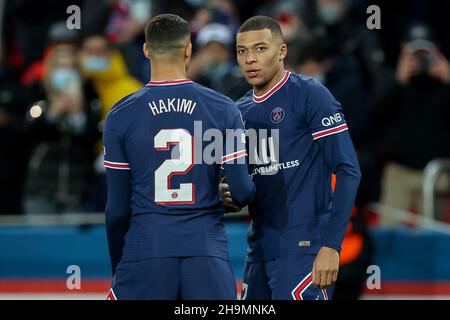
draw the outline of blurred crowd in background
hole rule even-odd
[[[142,53],[145,24],[152,16],[163,13],[175,13],[186,19],[191,27],[194,52],[188,74],[189,78],[237,100],[250,89],[240,73],[235,60],[235,34],[241,23],[253,15],[269,15],[280,23],[288,48],[287,69],[313,77],[325,85],[342,105],[359,158],[363,175],[356,206],[359,211],[372,201],[405,210],[419,210],[423,169],[431,159],[450,157],[450,21],[447,16],[450,11],[450,0],[407,0],[385,1],[347,0],[124,0],[15,0],[0,2],[1,41],[0,64],[0,214],[87,212],[103,212],[105,205],[105,177],[102,158],[102,127],[107,111],[121,98],[139,89],[149,81],[149,64]],[[381,7],[381,30],[369,30],[366,25],[368,6],[373,4]],[[68,30],[66,8],[77,4],[81,9],[81,30]]]

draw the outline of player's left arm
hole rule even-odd
[[[313,280],[315,284],[323,288],[328,286],[337,281],[339,262],[339,255],[341,247],[351,215],[352,210],[359,184],[361,175],[355,152],[348,131],[345,131],[332,136],[326,137],[318,141],[326,163],[331,167],[336,176],[336,184],[333,196],[333,203],[329,220],[324,229],[322,247],[317,256],[313,269]]]
[[[248,166],[244,124],[240,112],[234,104],[229,106],[229,118],[225,127],[224,154],[222,158],[222,163],[226,176],[227,183],[222,183],[220,186],[221,198],[226,200],[229,196],[232,204],[237,208],[241,208],[252,201],[256,192],[256,188],[248,173]]]
[[[105,155],[104,165],[106,169],[107,185],[107,202],[105,212],[105,219],[108,244],[113,276],[122,256],[125,235],[128,230],[130,221],[130,200],[131,186],[130,181],[131,177],[130,170],[130,165],[127,159],[120,139],[115,129],[111,128],[108,118],[105,125],[104,137]]]
[[[306,108],[310,111],[309,123],[313,139],[319,146],[325,162],[331,169],[336,176],[336,184],[333,195],[333,203],[329,220],[324,229],[322,247],[318,254],[313,267],[313,282],[320,287],[327,287],[336,281],[339,265],[339,255],[351,214],[359,184],[361,175],[356,153],[352,142],[341,106],[324,87],[320,87],[311,93],[310,105]]]

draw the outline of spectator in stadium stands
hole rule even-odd
[[[109,0],[108,2],[112,8],[112,11],[106,28],[106,32],[109,39],[114,42],[128,42],[134,39],[138,34],[142,33],[146,22],[152,16],[152,1],[148,0],[137,0],[133,1],[125,0]]]
[[[225,25],[234,33],[237,29],[239,25],[239,15],[236,8],[236,1],[230,0],[216,0],[210,1],[196,0],[190,1],[188,0],[187,2],[196,10],[189,22],[194,38],[196,37],[202,28],[211,23],[219,23]]]
[[[148,0],[108,0],[107,3],[110,8],[110,13],[105,28],[97,30],[97,33],[105,34],[109,42],[115,44],[124,58],[127,68],[132,75],[144,82],[148,81],[148,76],[149,68],[147,62],[142,57],[142,44],[144,41],[143,33],[145,24],[154,13],[156,5],[158,1]]]
[[[48,39],[45,36],[53,24],[62,19],[65,21],[69,17],[66,13],[68,7],[72,5],[81,5],[81,0],[61,0],[57,1],[51,0],[22,0],[18,1],[4,1],[4,8],[6,15],[4,25],[11,29],[12,32],[3,36],[14,41],[20,54],[21,64],[26,68],[36,61],[40,60],[43,52],[48,43]]]
[[[378,34],[386,56],[386,63],[393,68],[397,65],[399,44],[404,34],[405,26],[408,26],[417,21],[423,21],[428,23],[433,29],[438,39],[447,39],[448,35],[449,25],[448,13],[450,12],[450,1],[435,1],[410,0],[406,1],[370,1],[370,4],[379,4],[382,12],[381,22],[382,26],[380,30],[372,31]],[[450,41],[442,41],[440,44],[441,51],[448,57],[450,56]],[[367,11],[368,1],[357,1],[360,5],[365,7],[360,9],[362,14]]]
[[[29,137],[33,140],[34,144],[29,163],[29,171],[27,179],[25,207],[27,213],[47,213],[80,212],[84,211],[84,194],[92,174],[92,166],[94,158],[94,144],[100,135],[97,128],[98,122],[98,117],[85,103],[80,72],[77,61],[77,51],[70,46],[59,46],[51,51],[45,62],[45,68],[44,85],[46,89],[47,99],[36,104],[29,110],[28,117],[31,123]]]
[[[424,177],[423,171],[428,162],[437,158],[450,158],[450,126],[448,122],[450,118],[450,63],[440,50],[432,29],[423,23],[415,23],[408,28],[403,41],[394,80],[380,104],[376,120],[383,129],[379,131],[382,136],[383,150],[388,162],[385,167],[382,185],[382,204],[391,207],[406,210],[416,210],[420,212],[422,208],[421,198],[422,184]],[[438,183],[438,189],[446,188],[446,182]],[[393,222],[387,218],[382,221],[389,226]]]
[[[143,84],[129,74],[123,58],[119,51],[114,48],[108,41],[106,37],[100,34],[87,36],[83,41],[81,51],[81,65],[84,77],[91,82],[98,95],[101,102],[102,116],[103,120],[112,105],[127,95],[142,88]]]
[[[127,67],[121,54],[111,43],[109,43],[106,37],[100,34],[88,35],[82,42],[81,53],[81,66],[83,75],[93,87],[99,98],[101,109],[101,119],[104,120],[110,108],[118,101],[124,97],[142,88],[143,84],[129,74]],[[95,163],[95,175],[91,186],[88,193],[88,206],[91,211],[103,211],[106,201],[106,184],[105,169],[103,165],[103,152],[101,139],[98,139],[96,149],[97,157]]]
[[[285,0],[281,1],[268,2],[261,7],[257,9],[258,15],[265,15],[273,17],[280,25],[285,41],[290,47],[290,51],[289,55],[294,52],[295,56],[297,52],[291,49],[297,49],[291,46],[294,42],[307,40],[311,39],[312,35],[307,22],[309,16],[311,16],[311,8],[310,1],[296,1]],[[300,13],[307,12],[309,13],[304,16]]]
[[[387,70],[384,66],[385,55],[380,45],[376,31],[367,29],[366,24],[360,21],[366,21],[365,10],[358,7],[358,1],[348,0],[315,0],[315,15],[308,14],[316,18],[309,27],[316,36],[326,43],[327,47],[333,55],[343,56],[353,60],[352,63],[356,64],[366,87],[371,88],[370,99],[377,96],[383,92]],[[307,14],[310,12],[305,12],[302,14]]]
[[[44,61],[53,49],[59,46],[72,46],[74,50],[78,47],[79,37],[78,29],[71,30],[67,28],[65,21],[59,21],[50,25],[47,34],[47,41],[45,47],[42,52],[42,57],[29,65],[22,74],[21,79],[21,83],[28,88],[33,97],[34,100],[40,100],[45,99],[46,93],[43,85],[44,71]]]
[[[240,99],[250,88],[243,77],[236,63],[232,58],[232,45],[233,41],[232,34],[228,27],[224,25],[216,23],[212,23],[201,29],[196,40],[199,49],[192,59],[188,71],[188,77],[193,80],[212,89],[224,94],[234,100]]]
[[[1,43],[0,48],[0,166],[2,169],[0,171],[0,214],[19,214],[23,213],[22,202],[22,198],[26,168],[26,160],[28,156],[28,147],[27,138],[24,133],[23,119],[30,103],[28,90],[20,85],[19,78],[19,72],[10,66],[5,46]]]

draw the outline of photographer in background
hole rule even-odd
[[[423,170],[428,162],[436,158],[450,158],[450,126],[448,122],[450,118],[450,65],[447,59],[440,50],[431,28],[424,24],[414,24],[409,27],[404,38],[402,45],[394,82],[389,91],[382,100],[375,120],[382,129],[382,149],[387,161],[384,172],[381,201],[385,206],[406,210],[421,211],[422,207],[421,198],[421,191],[423,179]],[[393,223],[385,218],[382,222],[387,225]],[[439,190],[446,187],[444,183],[438,185]]]
[[[82,89],[82,82],[78,62],[78,52],[71,46],[57,46],[50,54],[45,61],[45,72],[44,83],[47,99],[32,106],[27,116],[31,120],[29,136],[33,138],[34,146],[29,163],[29,172],[27,181],[25,206],[27,213],[46,213],[79,212],[84,211],[84,193],[91,178],[94,156],[94,145],[99,133],[97,126],[98,120],[95,113],[87,108]]]

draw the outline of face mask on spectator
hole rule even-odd
[[[69,90],[67,89],[74,86],[74,85],[78,85],[80,82],[80,76],[78,72],[74,69],[70,68],[58,68],[53,71],[51,78],[52,87],[56,90],[59,91]]]
[[[318,14],[321,20],[327,25],[333,25],[340,21],[343,16],[343,14],[336,5],[332,4],[322,4],[324,5],[319,5],[318,10]]]
[[[323,74],[318,74],[311,76],[313,79],[322,84],[325,84],[326,80],[326,76]]]
[[[107,58],[103,57],[89,57],[84,59],[83,64],[83,70],[86,72],[101,72],[105,71],[109,69],[111,64],[111,60]]]

